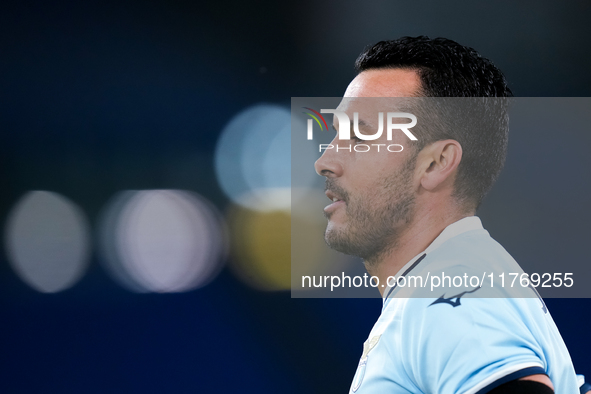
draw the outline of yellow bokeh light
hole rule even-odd
[[[233,206],[228,213],[228,220],[230,224],[232,237],[232,269],[240,279],[252,287],[261,290],[289,290],[291,282],[291,269],[290,265],[291,253],[291,227],[290,214],[284,211],[258,212],[237,206]]]

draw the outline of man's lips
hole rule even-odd
[[[326,190],[325,193],[328,198],[333,202],[342,201],[343,199],[334,192],[330,190]]]
[[[335,210],[340,206],[345,204],[345,201],[341,199],[341,197],[336,195],[333,191],[329,190],[326,190],[325,193],[328,198],[333,202],[324,208],[324,212],[328,214],[333,212]]]

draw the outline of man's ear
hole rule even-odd
[[[417,158],[417,166],[422,171],[420,180],[421,186],[426,190],[431,191],[448,184],[452,185],[455,178],[455,174],[462,157],[462,148],[459,142],[449,139],[435,142],[422,149]]]

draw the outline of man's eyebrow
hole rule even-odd
[[[370,124],[361,119],[358,120],[359,132],[362,134],[372,135],[375,131]],[[350,123],[350,132],[354,133],[354,123],[352,120]],[[338,133],[339,132],[336,128],[334,123],[331,125],[333,130]]]
[[[358,119],[358,123],[359,127],[366,127],[371,126],[370,124],[366,122],[362,119]],[[351,122],[351,126],[353,129],[353,122]]]
[[[364,128],[371,127],[371,125],[363,120],[359,118],[358,123],[358,124],[360,128]],[[350,129],[353,130],[354,124],[352,120],[350,123]],[[334,131],[338,131],[333,123],[331,126]]]
[[[375,133],[374,127],[369,123],[365,121],[362,119],[358,119],[359,132],[363,134],[371,134]],[[351,130],[354,131],[353,127],[353,122],[351,122]]]

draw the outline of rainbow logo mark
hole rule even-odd
[[[323,126],[323,122],[328,132],[328,128],[327,123],[322,115],[318,112],[308,107],[303,107],[303,108],[313,112],[313,114],[309,112],[302,112],[312,117],[320,127],[322,131],[323,130],[324,130]],[[313,127],[312,119],[308,119],[307,136],[308,141],[313,139]],[[321,118],[322,122],[322,124],[320,121]]]

